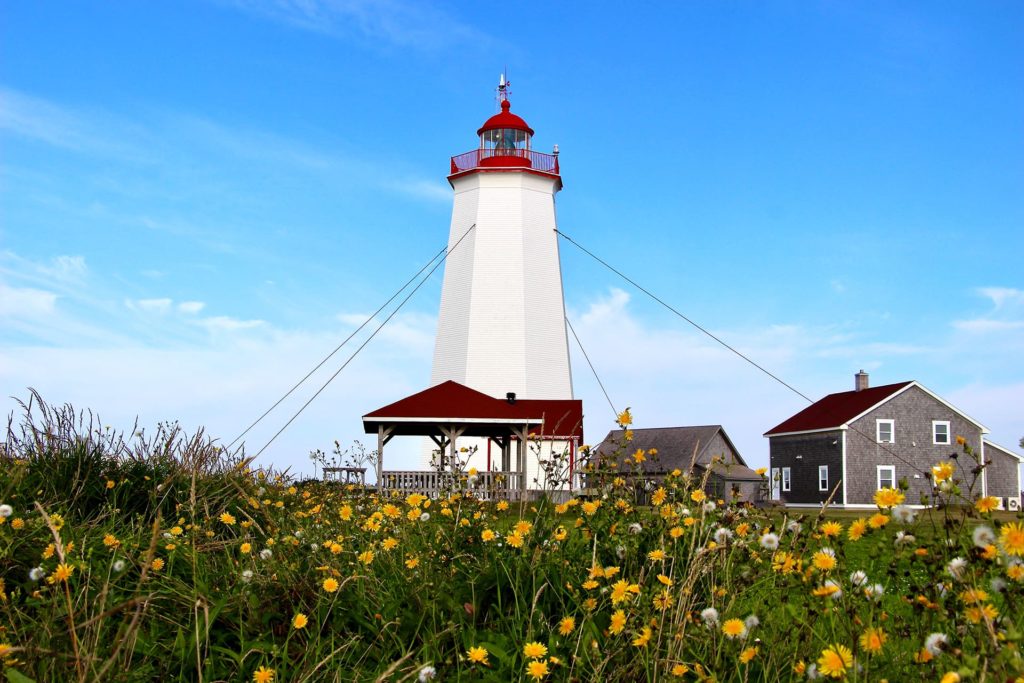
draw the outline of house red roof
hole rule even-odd
[[[446,381],[371,412],[363,416],[364,425],[369,422],[376,424],[391,419],[399,421],[420,420],[490,422],[518,422],[532,424],[530,434],[563,437],[576,437],[582,440],[582,400],[536,400],[520,399],[513,402],[493,397],[453,381]]]
[[[899,383],[868,388],[858,391],[849,391],[831,394],[816,402],[765,433],[765,436],[788,433],[838,428],[874,406],[889,398],[913,382],[908,381]]]

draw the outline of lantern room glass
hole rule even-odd
[[[481,148],[497,155],[504,153],[515,155],[529,149],[530,143],[530,136],[526,131],[508,128],[485,130],[481,135]]]

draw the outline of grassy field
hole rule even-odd
[[[294,482],[273,473],[249,470],[241,456],[224,453],[201,435],[183,435],[173,424],[122,436],[70,411],[38,405],[10,430],[0,473],[0,665],[9,681],[634,681],[936,680],[1024,681],[1020,623],[1024,593],[1024,528],[1020,518],[992,513],[937,470],[936,502],[958,504],[917,514],[900,505],[900,491],[885,491],[878,509],[864,513],[766,510],[706,500],[698,483],[679,472],[653,491],[654,506],[637,506],[621,472],[597,472],[599,497],[556,504],[544,499],[528,503],[481,502],[470,471],[453,490],[436,499],[383,497],[353,488]]]

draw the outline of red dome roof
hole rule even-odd
[[[485,131],[499,129],[512,129],[525,131],[531,136],[535,133],[522,118],[510,112],[510,102],[504,99],[501,103],[502,111],[488,119],[484,124],[477,132],[478,136]]]

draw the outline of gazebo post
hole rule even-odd
[[[529,430],[529,426],[524,424],[517,429],[513,428],[516,437],[518,442],[517,447],[516,466],[519,477],[518,487],[520,494],[520,499],[525,498],[526,484],[526,450],[526,438]]]

